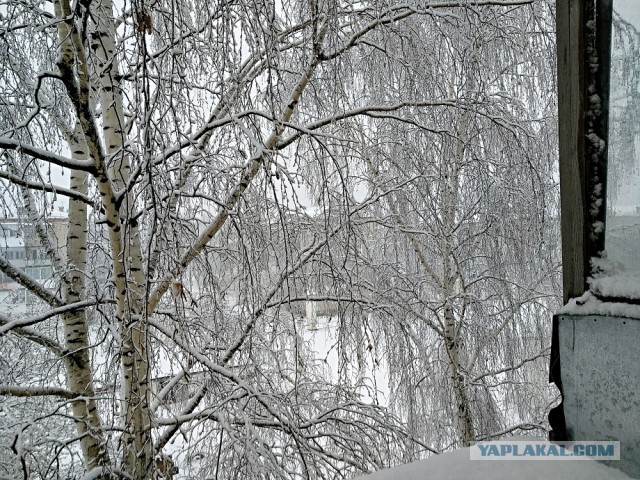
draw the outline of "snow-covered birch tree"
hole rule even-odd
[[[452,442],[463,447],[496,433],[519,428],[541,428],[549,397],[541,380],[530,377],[544,371],[548,349],[546,325],[557,303],[558,282],[557,241],[553,144],[555,136],[553,70],[544,62],[550,47],[548,35],[505,35],[506,31],[524,31],[533,17],[521,16],[492,21],[495,11],[483,11],[466,18],[466,24],[454,19],[438,27],[448,33],[433,48],[444,73],[440,86],[465,107],[442,112],[417,113],[413,124],[389,135],[414,139],[406,144],[372,149],[369,168],[376,188],[410,175],[420,177],[382,202],[385,224],[395,232],[389,240],[396,246],[401,241],[411,253],[412,282],[405,279],[390,291],[399,305],[409,305],[408,314],[418,342],[394,367],[401,404],[420,403],[412,416],[429,431],[435,422],[442,429],[431,441],[443,448]],[[404,366],[412,358],[417,370],[410,379]],[[513,58],[513,51],[529,49],[526,58]],[[433,413],[424,424],[418,413],[427,409]],[[398,159],[412,159],[410,171]],[[536,361],[533,369],[524,365]]]
[[[28,2],[8,0],[0,6],[3,68],[0,79],[0,173],[5,217],[17,217],[25,243],[42,246],[55,274],[44,284],[0,255],[0,271],[38,300],[30,312],[0,313],[2,396],[0,475],[12,478],[170,478],[178,464],[184,478],[343,478],[510,430],[514,417],[525,429],[544,415],[544,361],[526,368],[544,356],[548,332],[545,325],[555,275],[554,200],[551,12],[545,1],[505,0],[415,2],[260,2],[61,0]],[[304,330],[299,305],[324,301],[336,305],[335,330],[342,374],[332,380]],[[375,401],[378,394],[366,377],[371,365],[385,364],[394,392],[387,407]],[[53,231],[53,207],[63,199],[67,208],[64,240]],[[357,377],[344,373],[350,363],[361,372]]]

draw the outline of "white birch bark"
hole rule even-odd
[[[64,358],[67,375],[67,384],[70,391],[81,393],[82,398],[71,402],[77,432],[81,438],[80,443],[87,472],[93,468],[108,466],[110,462],[105,443],[105,438],[95,398],[92,367],[89,355],[89,339],[85,309],[62,314],[67,354]],[[86,267],[87,231],[87,204],[77,199],[71,199],[69,203],[69,215],[66,247],[67,263],[63,280],[63,298],[66,303],[74,303],[84,299]],[[60,44],[59,62],[63,74],[70,75],[73,70],[74,54],[77,50],[72,42],[72,30],[67,22],[58,22],[58,37]],[[66,137],[74,160],[83,161],[89,159],[89,152],[80,123],[76,123],[75,131]],[[88,177],[85,171],[72,170],[69,189],[86,197],[88,190]],[[69,13],[69,6],[61,0],[54,3],[56,17],[63,18]],[[76,62],[80,77],[88,75],[86,62]],[[55,259],[60,267],[60,259]],[[68,78],[69,83],[73,83],[72,79]]]
[[[91,361],[89,355],[89,336],[85,308],[62,314],[65,337],[65,346],[69,353],[65,359],[67,370],[67,382],[69,390],[80,393],[83,398],[71,401],[72,408],[83,454],[87,471],[110,465],[110,460],[106,447],[99,411],[96,403]],[[82,201],[70,199],[69,206],[67,241],[67,264],[63,282],[63,298],[67,304],[83,301],[85,297],[85,278],[87,274],[86,254],[87,250],[87,205]],[[76,128],[74,136],[69,143],[74,159],[84,160],[89,156],[80,129]],[[71,171],[70,189],[84,195],[88,193],[88,176],[86,172]]]
[[[136,479],[146,478],[153,461],[148,385],[149,373],[147,326],[144,305],[145,284],[139,230],[131,218],[136,209],[130,192],[124,191],[130,177],[131,169],[129,157],[124,150],[126,135],[124,128],[125,121],[119,77],[119,64],[116,50],[114,12],[111,0],[104,0],[92,11],[96,20],[95,31],[91,47],[97,60],[96,71],[100,102],[103,118],[103,137],[107,162],[107,176],[119,196],[120,206],[115,225],[111,226],[110,238],[119,237],[117,242],[112,242],[111,247],[117,303],[117,318],[122,342],[121,351],[123,375],[124,419],[125,432],[122,439],[124,447],[123,458],[129,474]]]

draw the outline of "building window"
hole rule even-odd
[[[37,280],[46,280],[52,277],[53,273],[53,270],[51,266],[47,266],[43,267],[26,267],[25,271],[28,275]]]
[[[52,267],[41,267],[40,270],[40,278],[44,280],[45,279],[49,279],[53,275],[53,271]]]

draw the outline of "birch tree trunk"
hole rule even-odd
[[[110,243],[116,289],[117,309],[116,316],[122,341],[121,356],[123,375],[123,424],[125,428],[122,440],[124,445],[124,464],[128,472],[133,478],[141,480],[148,477],[153,461],[153,448],[151,436],[151,416],[149,410],[149,362],[148,358],[147,321],[144,309],[145,282],[139,230],[134,220],[137,210],[129,184],[131,170],[130,159],[125,150],[126,137],[121,85],[118,80],[121,76],[116,48],[114,13],[112,0],[104,0],[92,10],[96,25],[91,46],[96,58],[96,75],[103,121],[102,127],[107,165],[106,175],[118,197],[119,207],[114,203],[111,207],[119,211],[115,224],[110,226],[110,236],[118,240]]]
[[[62,314],[65,342],[65,346],[68,352],[64,359],[67,375],[67,383],[69,390],[83,397],[71,402],[77,432],[81,439],[80,443],[87,471],[100,467],[109,467],[110,460],[105,443],[105,438],[95,397],[86,314],[84,308]],[[63,300],[69,304],[83,300],[85,291],[87,238],[87,206],[84,202],[74,199],[69,199],[68,229],[66,241],[67,265],[63,266]],[[61,21],[58,25],[58,37],[60,44],[60,62],[66,66],[68,75],[75,63],[74,56],[77,47],[73,45],[73,33],[68,23]],[[76,122],[74,131],[66,136],[73,160],[84,161],[89,160],[89,153],[81,126]],[[70,190],[81,195],[88,195],[88,177],[85,171],[71,170]],[[54,2],[56,18],[64,18],[70,10],[64,0]],[[76,62],[80,77],[88,77],[88,65],[84,62]],[[73,79],[67,78],[71,84]]]
[[[464,112],[456,129],[457,134],[453,144],[450,158],[444,160],[444,169],[446,173],[444,177],[445,190],[442,232],[443,273],[444,277],[442,297],[444,324],[444,341],[449,362],[448,369],[456,407],[456,422],[459,441],[462,447],[469,447],[475,440],[471,406],[467,389],[467,379],[462,369],[464,364],[462,360],[461,344],[459,336],[459,327],[463,319],[456,320],[454,301],[458,294],[455,287],[461,280],[460,273],[457,268],[455,254],[453,250],[458,225],[456,219],[458,208],[458,197],[460,190],[460,180],[461,166],[464,162],[466,129],[469,121],[469,114]]]
[[[100,467],[108,467],[110,462],[95,396],[91,361],[89,356],[90,348],[85,308],[64,314],[63,319],[66,349],[70,352],[65,360],[68,373],[68,387],[70,391],[79,393],[83,398],[72,401],[72,408],[83,454],[87,471]],[[82,201],[71,199],[69,203],[68,229],[66,241],[67,263],[63,280],[63,299],[69,304],[79,302],[85,299],[87,268],[86,258],[87,244],[87,205]],[[88,155],[82,132],[78,127],[69,141],[73,159],[86,160]],[[88,175],[84,172],[72,171],[70,181],[70,189],[83,195],[88,194]]]

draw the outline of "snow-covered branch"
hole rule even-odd
[[[4,137],[0,137],[0,148],[8,150],[15,150],[19,152],[30,156],[36,159],[48,162],[52,164],[67,168],[81,170],[90,172],[93,171],[93,164],[89,161],[85,161],[73,160],[67,157],[61,156],[44,149],[27,144],[11,138]]]
[[[549,346],[535,355],[522,360],[516,364],[492,371],[484,372],[480,375],[476,375],[471,381],[473,383],[479,382],[482,379],[491,376],[495,376],[503,373],[516,371],[517,370],[527,363],[535,361],[539,359],[548,357],[550,350]]]
[[[25,179],[18,176],[2,170],[0,170],[0,178],[6,179],[15,184],[21,186],[37,191],[42,191],[62,195],[72,199],[78,200],[93,207],[95,204],[89,197],[64,187]]]
[[[66,351],[63,346],[56,341],[36,331],[26,327],[20,327],[12,330],[13,333],[30,341],[47,348],[57,356],[62,357]],[[0,313],[0,326],[4,327],[13,321]]]
[[[40,298],[53,307],[60,307],[64,305],[63,300],[53,293],[52,293],[41,284],[21,270],[15,267],[6,259],[4,255],[0,254],[0,271]]]
[[[53,396],[68,399],[73,399],[83,395],[80,393],[72,392],[63,388],[54,387],[20,386],[0,384],[0,395],[10,395],[16,397],[26,397],[49,396]]]
[[[3,325],[0,329],[0,335],[4,334],[14,329],[35,325],[51,318],[55,316],[80,310],[97,305],[116,303],[111,299],[92,299],[62,306],[33,317],[13,320]]]
[[[375,116],[375,114],[387,112],[395,112],[407,108],[447,107],[455,108],[463,106],[455,99],[450,99],[447,98],[438,100],[420,100],[401,102],[390,105],[382,105],[361,107],[327,117],[316,121],[299,128],[299,132],[283,139],[277,146],[280,150],[292,144],[303,135],[308,134],[325,126],[350,118],[358,116]]]

